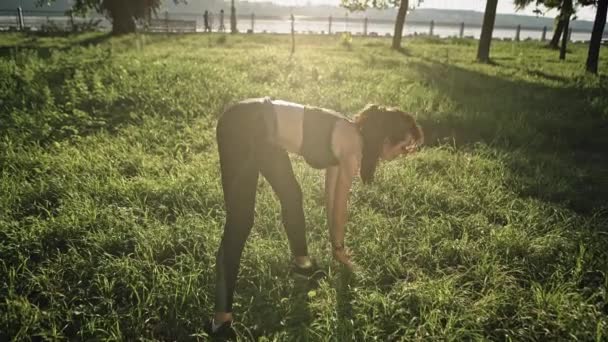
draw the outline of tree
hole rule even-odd
[[[234,4],[234,0],[231,0],[231,15],[230,19],[231,33],[233,34],[238,33],[237,27],[236,12],[236,8]]]
[[[567,43],[569,39],[569,30],[570,16],[574,13],[572,0],[564,0],[562,7],[562,17],[561,19],[564,23],[562,35],[562,42],[560,50],[560,55],[559,60],[565,60]]]
[[[409,4],[409,0],[401,0],[400,3],[396,19],[394,33],[392,43],[392,48],[396,50],[401,49],[401,42],[403,33],[403,29],[405,22],[407,11]]]
[[[559,48],[559,40],[562,34],[564,27],[564,22],[561,18],[563,17],[563,13],[562,15],[561,11],[555,19],[555,27],[553,31],[553,35],[552,38],[549,43],[548,46],[549,47],[556,50]]]
[[[489,54],[496,14],[497,4],[498,0],[487,0],[486,6],[480,39],[478,47],[477,60],[483,63],[489,63],[490,61]]]
[[[588,55],[586,63],[586,71],[592,73],[597,74],[599,54],[601,42],[606,22],[608,9],[608,0],[598,0],[597,7],[596,15],[593,28],[591,39],[589,46]]]
[[[535,1],[536,6],[542,5],[548,8],[558,8],[560,12],[556,19],[556,27],[554,31],[554,35],[549,45],[551,47],[557,49],[560,35],[562,36],[562,45],[560,51],[560,59],[565,59],[565,56],[569,30],[568,28],[570,19],[575,19],[575,10],[573,0],[513,0],[518,10],[524,8]],[[586,64],[586,71],[597,74],[599,54],[603,33],[606,22],[608,7],[608,0],[576,0],[576,5],[583,6],[596,5],[597,9]],[[542,13],[538,8],[538,12]]]
[[[341,6],[352,12],[357,11],[364,11],[369,8],[384,9],[391,7],[398,7],[398,11],[396,19],[394,33],[392,43],[392,48],[397,50],[401,48],[401,42],[403,34],[403,29],[407,12],[415,9],[409,7],[410,1],[408,0],[341,0]],[[424,0],[418,0],[418,6],[422,1]]]
[[[147,18],[151,11],[155,11],[161,6],[161,0],[73,0],[72,13],[79,15],[85,15],[92,10],[104,15],[112,22],[112,34],[117,35],[135,32],[136,26],[136,20]],[[40,6],[53,0],[46,1],[44,0],[37,0],[37,5]],[[182,2],[182,0],[172,0],[176,3]]]
[[[542,5],[548,9],[557,9],[561,12],[556,17],[554,26],[553,35],[548,46],[553,49],[558,49],[560,37],[562,37],[567,22],[576,19],[575,13],[576,13],[572,0],[513,0],[517,11],[523,9],[534,2],[536,7],[537,7],[535,11],[538,15],[543,13],[538,7]],[[596,0],[576,0],[576,6],[587,6],[595,4]],[[566,28],[567,35],[569,30]]]
[[[544,13],[538,7],[542,5],[548,9],[554,9],[556,8],[560,10],[560,12],[556,17],[554,21],[553,34],[548,46],[553,49],[559,49],[559,41],[563,31],[565,22],[564,22],[563,18],[565,18],[565,13],[562,6],[563,0],[514,0],[514,4],[516,8],[516,11],[522,10],[533,2],[534,2],[536,7],[535,13],[540,14]]]

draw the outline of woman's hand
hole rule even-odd
[[[350,251],[349,251],[343,247],[336,249],[335,247],[333,250],[333,256],[335,260],[336,260],[345,266],[349,271],[353,272],[355,267],[354,266],[353,262],[351,260],[351,255]]]

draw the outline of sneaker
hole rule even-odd
[[[213,331],[213,318],[207,321],[204,327],[204,331],[213,339],[226,340],[236,340],[236,334],[232,326],[232,321],[227,321],[221,324],[217,330]]]
[[[291,269],[294,276],[307,279],[308,280],[318,280],[326,276],[326,273],[317,265],[316,261],[312,260],[312,265],[306,268],[300,267],[294,262],[292,262],[292,267]]]

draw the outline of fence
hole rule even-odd
[[[0,10],[0,31],[39,31],[48,32],[71,31],[94,30],[94,29],[107,30],[111,27],[111,23],[103,17],[90,17],[84,18],[71,15],[63,12],[51,11],[21,11],[19,8],[13,11],[5,10]]]
[[[77,31],[84,28],[92,29],[109,30],[112,25],[109,21],[101,17],[83,18],[70,16],[62,12],[31,11],[24,13],[19,8],[12,11],[0,11],[0,30],[19,31]],[[366,17],[349,17],[347,13],[343,16],[312,17],[293,17],[294,31],[300,34],[336,34],[348,32],[354,35],[371,36],[392,36],[394,28],[394,20],[371,19]],[[172,13],[164,12],[146,21],[138,21],[138,28],[143,31],[164,32],[221,32],[230,31],[230,13],[208,13],[205,20],[205,14],[181,13]],[[478,38],[481,30],[481,25],[450,22],[426,22],[407,20],[403,34],[407,36],[425,35],[443,37]],[[292,20],[290,16],[268,16],[251,14],[237,15],[237,29],[242,32],[251,33],[291,33]],[[501,26],[497,25],[494,29],[493,38],[518,41],[531,39],[543,41],[547,40],[552,33],[552,28],[548,27]],[[591,31],[570,29],[569,38],[574,41],[588,41],[591,35]]]

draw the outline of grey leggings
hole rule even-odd
[[[223,235],[216,259],[216,287],[215,310],[221,312],[232,312],[233,295],[242,251],[253,224],[255,200],[259,172],[265,177],[278,197],[282,208],[282,218],[293,256],[304,256],[308,255],[305,233],[305,222],[303,210],[301,189],[295,178],[287,152],[269,142],[267,126],[264,119],[264,114],[273,109],[266,103],[256,102],[237,104],[226,111],[218,121],[217,135],[221,172],[221,176],[226,212],[226,219]]]

